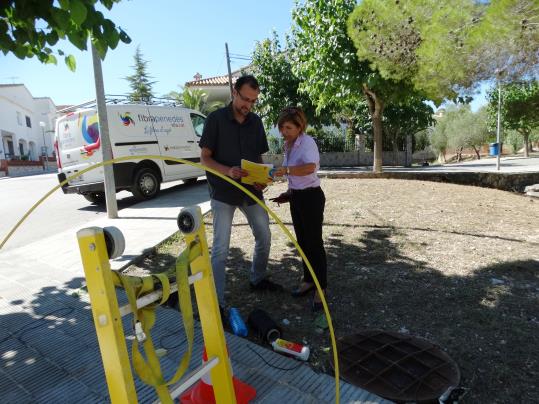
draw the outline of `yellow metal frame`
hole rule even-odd
[[[89,294],[94,321],[110,397],[112,403],[138,403],[137,395],[131,370],[122,322],[104,237],[103,229],[98,227],[90,227],[78,231],[77,236]]]
[[[196,232],[189,234],[185,234],[186,244],[197,242],[201,247],[201,254],[191,262],[191,275],[202,272],[202,279],[194,283],[195,293],[202,331],[208,359],[215,356],[219,358],[219,362],[210,372],[213,387],[217,403],[236,403],[235,393],[232,381],[232,371],[228,356],[224,331],[220,314],[208,247],[206,237],[205,228],[200,208],[196,207],[200,220],[200,225]]]
[[[126,343],[112,274],[106,247],[103,229],[95,226],[77,231],[77,236],[89,294],[101,354],[110,396],[112,403],[137,403],[138,401]],[[200,225],[193,233],[185,234],[187,245],[199,244],[201,253],[190,261],[191,275],[202,273],[202,278],[194,283],[195,293],[206,350],[208,358],[216,357],[220,360],[210,371],[216,402],[217,404],[236,403],[236,399],[232,379],[232,370],[227,351],[225,336],[221,319],[203,220],[200,208],[196,207]]]

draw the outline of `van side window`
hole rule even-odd
[[[201,138],[205,122],[205,118],[203,116],[196,114],[191,113],[190,116],[196,136]]]

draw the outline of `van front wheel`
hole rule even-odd
[[[153,169],[149,168],[142,168],[136,173],[131,191],[136,199],[140,201],[151,199],[157,195],[160,189],[160,184],[159,177]]]

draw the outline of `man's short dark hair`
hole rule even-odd
[[[251,88],[255,90],[259,90],[259,84],[255,77],[252,75],[243,75],[237,79],[234,85],[235,90],[238,91],[240,90],[242,86],[246,84],[250,86]]]

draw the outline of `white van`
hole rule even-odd
[[[113,157],[134,156],[133,160],[113,164],[116,190],[129,190],[139,201],[155,197],[159,191],[161,182],[180,180],[196,183],[197,177],[205,175],[204,171],[189,165],[170,160],[152,159],[140,159],[135,156],[154,155],[168,156],[196,162],[200,162],[200,150],[198,145],[206,117],[199,112],[182,107],[137,104],[107,105],[109,134]],[[58,178],[60,182],[82,170],[103,161],[96,109],[90,108],[68,113],[57,120],[55,138],[55,146],[59,173]],[[82,195],[89,201],[95,203],[104,202],[104,168],[100,167],[78,177],[62,187],[64,193],[77,193]]]

